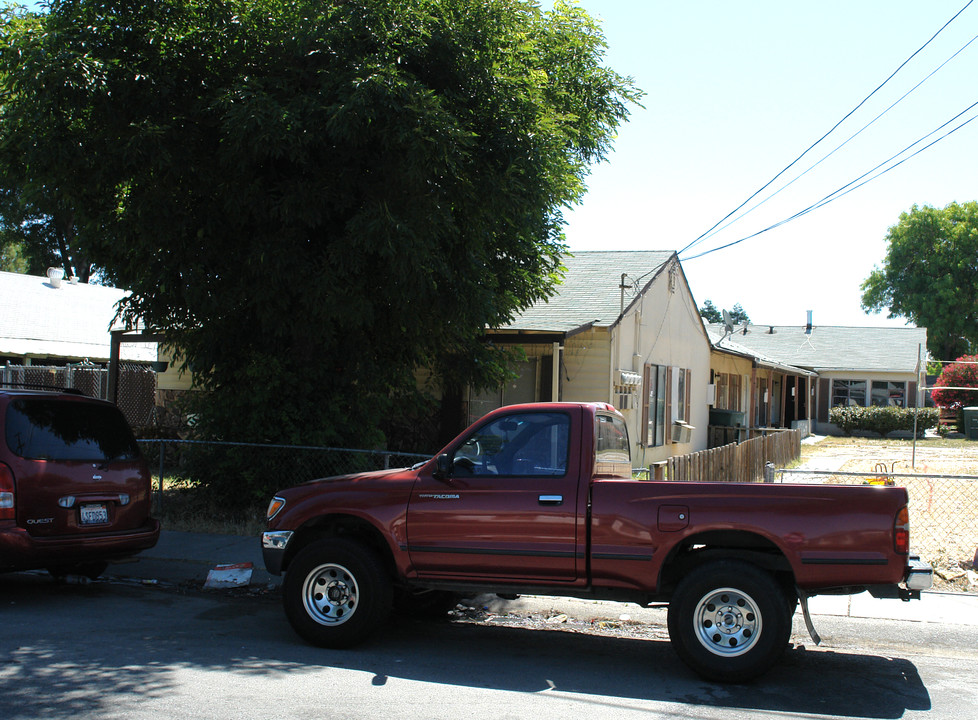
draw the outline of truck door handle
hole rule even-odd
[[[562,495],[540,495],[538,499],[540,505],[558,505],[562,504],[563,500]]]

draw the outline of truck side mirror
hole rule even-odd
[[[451,455],[444,453],[438,456],[436,460],[436,477],[446,479],[452,477],[453,473],[453,461]]]

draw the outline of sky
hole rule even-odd
[[[954,117],[978,100],[978,39],[873,123],[869,123],[978,35],[978,5],[964,0],[792,0],[733,2],[722,0],[579,0],[579,4],[600,22],[609,47],[604,64],[631,78],[647,94],[620,131],[607,161],[593,168],[584,203],[564,215],[570,250],[682,250],[753,195],[847,115],[963,8],[961,14],[841,125],[754,200],[759,201],[781,190],[749,214],[679,256],[698,306],[708,299],[724,310],[738,302],[756,324],[802,325],[810,309],[816,325],[904,326],[908,321],[862,311],[860,284],[885,257],[887,230],[912,208],[978,200],[978,121],[970,123],[891,171],[815,211],[754,238],[693,260],[692,255],[738,240],[788,218],[853,181]],[[962,116],[961,121],[978,114],[977,108]],[[954,123],[921,145],[947,132]]]

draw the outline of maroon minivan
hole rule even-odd
[[[46,568],[55,576],[75,574],[97,577],[112,559],[127,557],[155,545],[160,535],[160,522],[150,517],[151,477],[131,430],[120,411],[113,404],[72,393],[0,388],[0,571]]]

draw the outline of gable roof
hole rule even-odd
[[[111,343],[110,329],[122,329],[122,324],[113,325],[118,303],[128,292],[120,289],[81,283],[75,284],[64,281],[56,288],[47,278],[10,272],[0,272],[0,352],[5,355],[51,357],[105,361],[109,360]],[[121,359],[145,361],[156,360],[156,344],[122,343]]]
[[[708,324],[706,329],[715,347],[737,349],[747,348],[752,352],[791,365],[821,372],[836,371],[915,372],[919,347],[922,359],[926,359],[926,328],[813,326],[809,334],[804,326],[747,325],[745,335],[743,326],[736,327],[732,335],[722,340],[725,328],[719,324]]]
[[[557,289],[557,294],[548,300],[538,302],[518,316],[511,324],[498,329],[507,331],[570,333],[588,327],[611,327],[617,322],[622,309],[621,281],[623,272],[631,279],[639,278],[642,285],[631,292],[642,291],[655,277],[668,260],[676,255],[675,251],[586,251],[565,256],[563,261],[567,271],[562,283]],[[633,295],[626,292],[625,303],[627,307]]]

